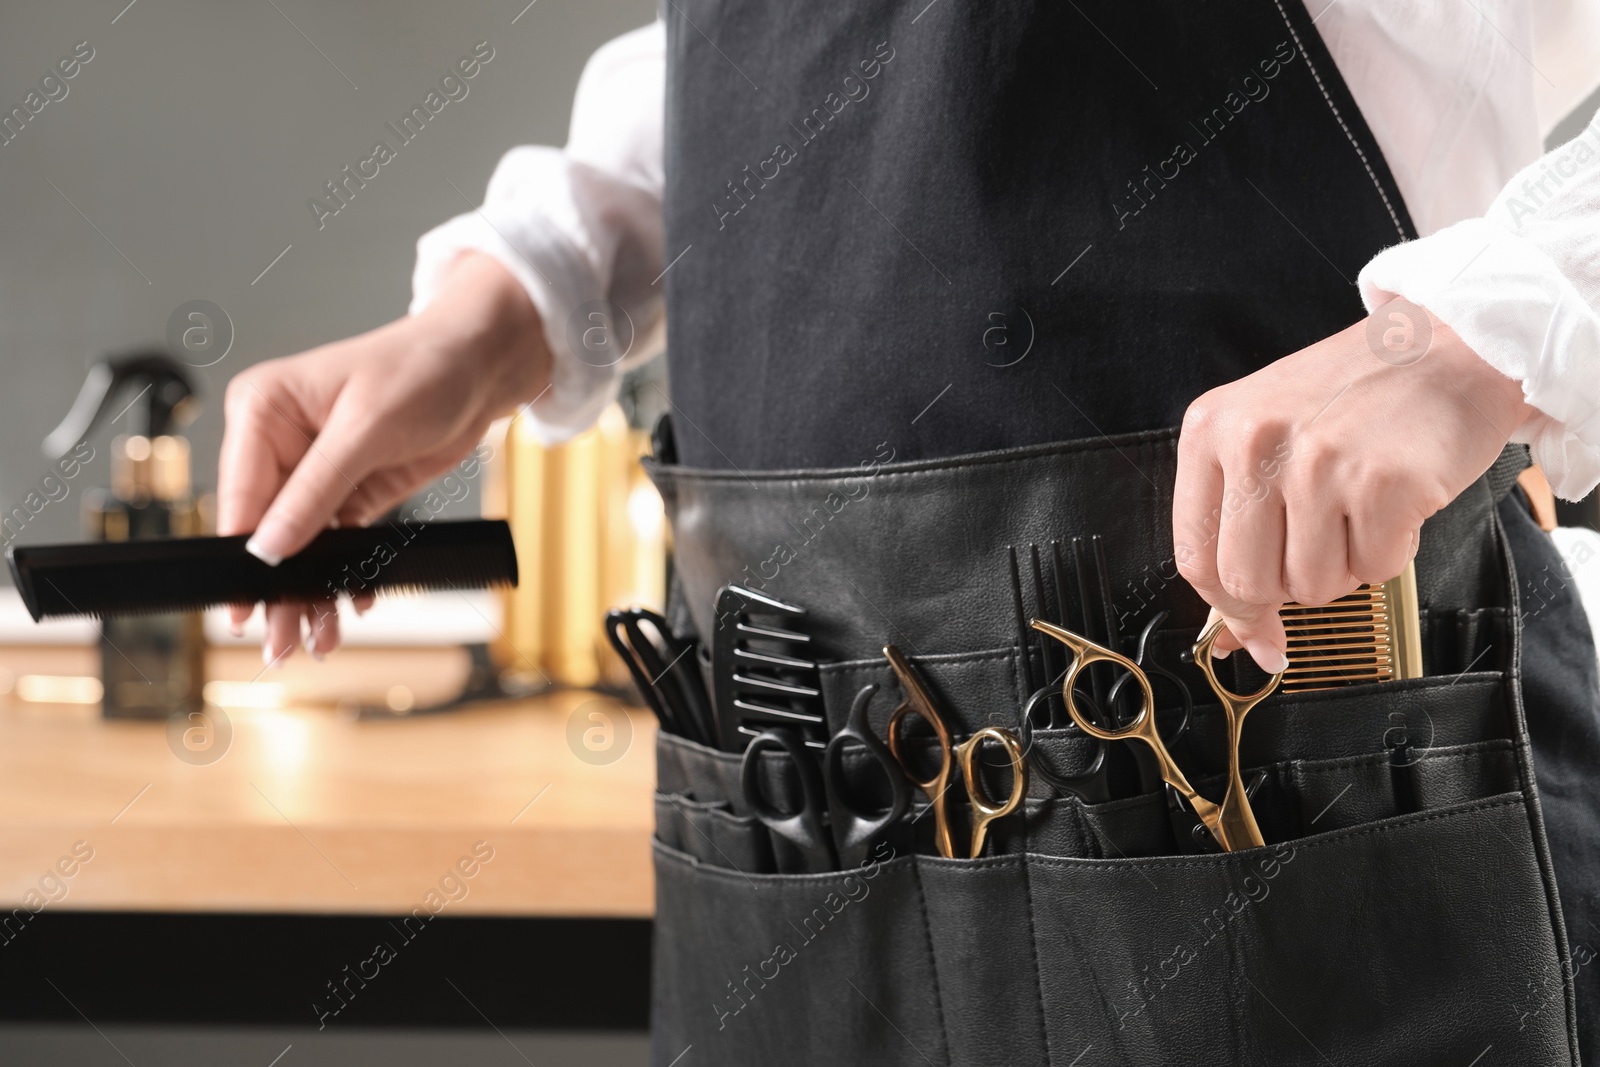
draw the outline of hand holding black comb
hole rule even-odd
[[[111,616],[200,609],[223,604],[319,600],[342,593],[475,588],[518,584],[518,566],[509,526],[501,519],[406,524],[382,523],[366,527],[324,530],[304,549],[273,568],[245,550],[248,535],[15,547],[6,552],[13,579],[27,609],[35,620],[72,616]]]

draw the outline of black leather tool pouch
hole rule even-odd
[[[1124,792],[1100,805],[1032,788],[1023,814],[997,821],[985,857],[950,860],[928,854],[921,805],[861,868],[823,874],[787,874],[738,794],[738,757],[662,734],[653,993],[656,1064],[1113,1064],[1436,1065],[1577,1063],[1572,975],[1533,775],[1518,675],[1516,582],[1485,484],[1432,528],[1482,537],[1438,564],[1419,560],[1419,576],[1441,619],[1475,611],[1444,670],[1421,679],[1272,697],[1250,714],[1240,750],[1244,768],[1265,772],[1255,803],[1268,845],[1234,853],[1196,851],[1176,838],[1163,793]],[[1014,714],[1022,698],[1016,659],[1004,656],[1011,621],[982,601],[981,589],[1005,589],[1000,565],[974,577],[953,560],[965,552],[988,568],[1011,542],[1046,541],[1059,531],[1120,529],[1091,492],[1084,465],[1119,483],[1117,509],[1139,511],[1141,528],[1160,529],[1169,500],[1151,498],[1148,484],[1171,485],[1170,443],[1153,434],[1092,454],[1063,454],[1050,479],[1026,474],[1039,449],[976,472],[974,459],[882,469],[844,514],[771,584],[812,611],[830,657],[823,690],[850,693],[869,680],[887,687],[872,726],[880,733],[897,692],[875,659],[874,641],[905,645],[933,691],[950,704],[958,735]],[[814,488],[810,472],[725,479],[654,467],[677,531],[684,596],[694,608],[754,557]],[[1197,704],[1185,755],[1201,791],[1218,797],[1227,744],[1215,706]],[[1036,736],[1064,766],[1086,758],[1085,739],[1066,729]],[[1198,627],[1204,613],[1175,586],[1161,603],[1179,629]],[[1158,540],[1123,552],[1123,583],[1171,548]],[[830,695],[827,715],[836,727],[844,708]],[[1457,674],[1486,644],[1495,650]]]

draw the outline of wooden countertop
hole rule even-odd
[[[233,732],[227,754],[211,763],[193,763],[174,755],[165,724],[104,720],[97,706],[35,703],[0,697],[0,900],[7,910],[29,900],[57,909],[402,914],[443,898],[445,915],[649,917],[652,910],[651,851],[654,721],[650,713],[586,693],[557,694],[452,713],[380,721],[352,720],[325,706],[226,710]],[[569,721],[590,700],[601,710],[622,711],[633,736],[613,762],[589,762],[578,756],[587,719],[569,731]],[[66,870],[80,840],[94,853],[70,878],[49,874],[63,856]],[[494,851],[486,864],[471,861],[477,841]],[[474,876],[451,875],[463,857]]]

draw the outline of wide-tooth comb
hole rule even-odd
[[[1353,593],[1318,608],[1289,603],[1279,610],[1287,632],[1289,665],[1280,688],[1286,692],[1300,692],[1422,676],[1419,609],[1414,566],[1409,563],[1402,575],[1378,585],[1362,585]]]
[[[1025,587],[1021,577],[1018,546],[1008,546],[1011,585],[1024,682],[1030,694],[1042,686],[1057,684],[1070,667],[1065,655],[1058,661],[1054,658],[1059,649],[1055,642],[1043,640],[1029,625],[1024,593],[1031,587],[1035,608],[1031,616],[1069,627],[1107,646],[1117,646],[1116,628],[1109,607],[1111,601],[1104,548],[1098,534],[1090,538],[1074,537],[1071,544],[1079,617],[1072,620],[1061,541],[1050,540],[1045,563],[1041,563],[1041,544],[1031,543],[1022,547],[1031,570],[1031,584]],[[1098,663],[1083,675],[1090,681],[1096,707],[1102,707],[1106,698],[1106,673],[1097,669]],[[1052,724],[1069,722],[1059,694],[1051,696]],[[1029,649],[1037,644],[1043,677],[1036,675]],[[1047,600],[1045,570],[1052,576],[1049,586],[1054,596],[1055,611],[1052,615]]]
[[[101,617],[203,609],[215,605],[319,599],[339,593],[476,588],[517,584],[518,568],[510,527],[502,520],[465,520],[422,524],[382,523],[366,527],[324,530],[304,549],[273,568],[246,551],[248,535],[15,547],[6,553],[14,582],[33,619],[77,616]]]
[[[809,747],[823,747],[827,734],[815,659],[802,658],[810,653],[810,635],[787,627],[806,617],[804,609],[739,585],[727,585],[718,592],[715,605],[717,619],[713,645],[713,684],[721,747],[727,751],[741,751],[765,726],[782,725],[798,728]],[[757,617],[775,617],[782,622],[761,622]]]

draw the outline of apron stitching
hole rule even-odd
[[[1021,868],[1023,873],[1026,905],[1025,910],[1027,916],[1030,936],[1030,944],[1033,950],[1036,982],[1036,1003],[1038,1004],[1040,1031],[1046,1058],[1046,1066],[1054,1062],[1050,1046],[1050,1040],[1042,992],[1042,969],[1040,964],[1037,937],[1037,924],[1035,918],[1031,889],[1031,874],[1028,852],[1023,853]]]
[[[855,467],[841,467],[812,470],[766,470],[746,471],[686,467],[680,464],[663,464],[650,457],[641,457],[641,463],[654,482],[659,478],[674,492],[681,486],[702,482],[743,482],[757,488],[764,486],[790,486],[797,489],[813,483],[865,479],[871,480],[941,473],[954,470],[972,470],[991,465],[1063,460],[1069,457],[1103,457],[1109,451],[1122,451],[1123,447],[1146,449],[1159,456],[1158,448],[1175,448],[1179,429],[1171,427],[989,450],[971,454],[885,463],[870,471]],[[658,481],[658,491],[666,492]]]
[[[1081,838],[1085,843],[1087,849],[1091,854],[1089,858],[1098,859],[1106,859],[1105,851],[1098,836],[1088,822],[1082,803],[1071,804],[1071,810]]]
[[[1358,156],[1369,177],[1372,181],[1402,241],[1407,240],[1407,235],[1399,220],[1387,194],[1369,162],[1366,155],[1327,89],[1280,0],[1273,0],[1295,43],[1297,49],[1303,58],[1326,102]]]
[[[939,982],[937,955],[932,944],[931,929],[927,907],[925,883],[921,877],[920,864],[915,853],[912,857],[911,869],[916,880],[921,906],[920,910],[924,929],[925,939],[929,949],[929,959],[935,1005],[939,1020],[946,1062],[951,1063],[951,1053],[942,995]]]
[[[1266,847],[1271,848],[1289,847],[1294,852],[1318,850],[1338,846],[1359,838],[1401,832],[1426,823],[1455,819],[1468,815],[1500,809],[1527,808],[1527,797],[1522,791],[1505,794],[1505,798],[1466,804],[1409,818],[1402,822],[1336,831],[1327,840],[1295,839]],[[1176,856],[1157,859],[1151,862],[1128,864],[1119,869],[1128,871],[1163,870],[1212,867],[1222,868],[1252,861],[1252,855],[1257,849],[1227,852],[1192,858]],[[1092,869],[1093,863],[1084,858],[1035,856],[1034,863],[1062,870]],[[1535,849],[1530,843],[1530,853]]]
[[[1566,964],[1571,960],[1570,940],[1540,802],[1522,687],[1523,619],[1520,611],[1521,591],[1515,558],[1497,502],[1489,513],[1497,547],[1504,560],[1504,576],[1509,587],[1508,626],[1511,645],[1511,659],[1504,680],[1512,716],[1518,732],[1520,794],[1540,879],[1544,886],[1551,933],[1559,962]],[[1567,1013],[1568,1038],[1573,1064],[1580,1060],[1576,974],[1569,966],[1560,966]]]

